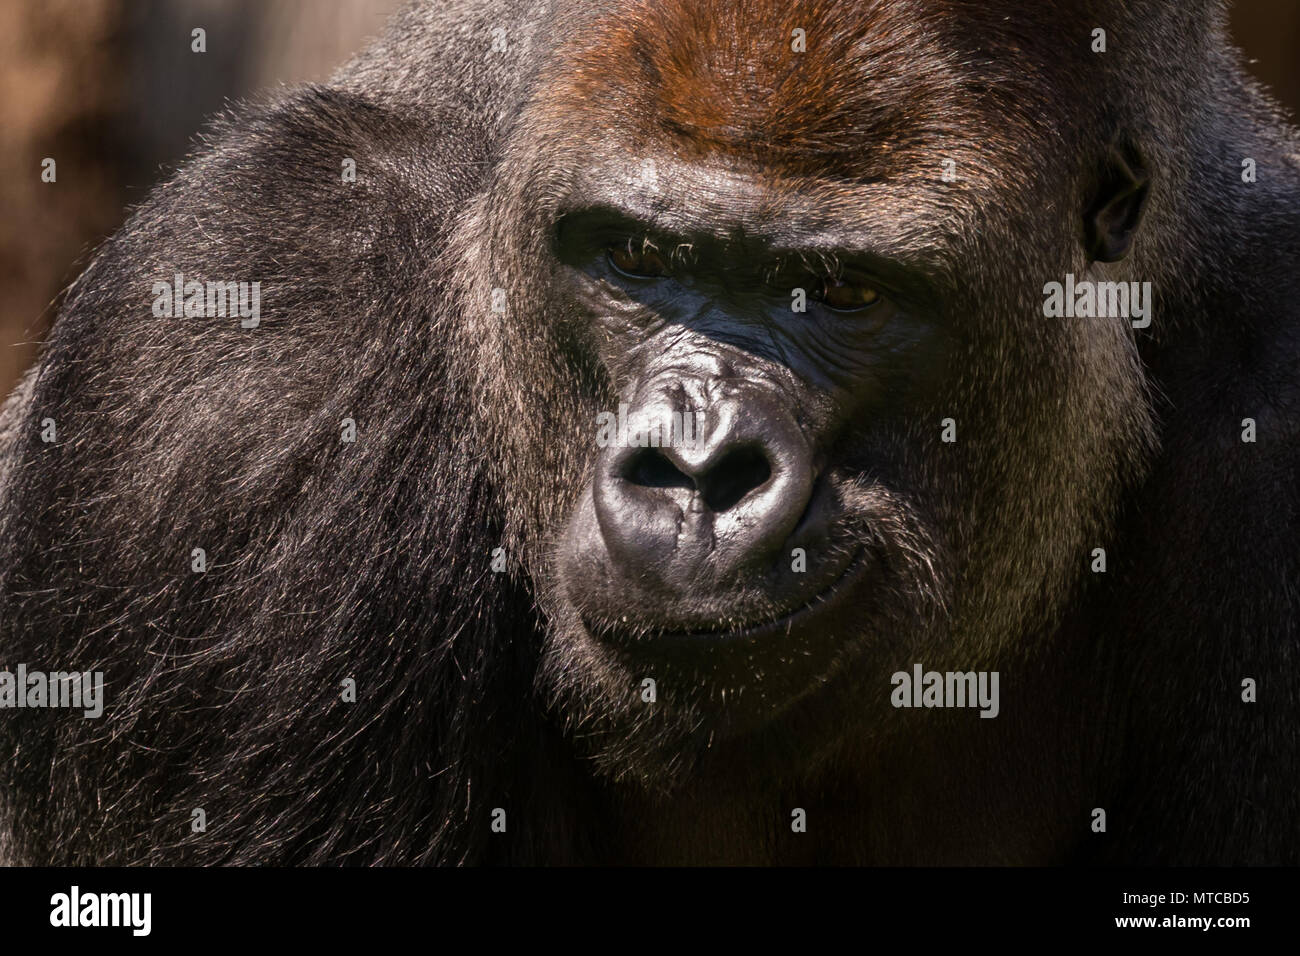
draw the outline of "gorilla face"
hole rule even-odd
[[[565,601],[578,612],[582,635],[653,679],[662,666],[717,686],[711,729],[732,731],[765,721],[834,673],[871,631],[894,582],[907,573],[907,546],[924,534],[919,507],[883,476],[898,473],[879,425],[892,413],[905,414],[920,382],[932,376],[940,336],[925,278],[893,265],[866,235],[852,235],[824,209],[817,216],[769,218],[762,211],[780,204],[758,177],[671,163],[668,170],[611,193],[602,184],[626,181],[629,171],[605,170],[579,181],[559,217],[554,239],[568,293],[588,320],[598,360],[616,384],[617,404],[608,417],[627,424],[604,440],[559,544],[556,563]],[[893,592],[915,598],[915,586]]]

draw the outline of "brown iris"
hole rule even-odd
[[[821,281],[816,297],[828,307],[837,311],[851,312],[865,309],[875,304],[880,298],[880,293],[869,285],[851,278],[826,278]]]
[[[660,277],[667,275],[668,267],[664,260],[654,248],[644,244],[636,248],[631,241],[622,246],[613,246],[608,251],[608,260],[617,271],[631,277],[642,278]]]

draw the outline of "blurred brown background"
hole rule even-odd
[[[94,247],[123,221],[127,206],[142,201],[151,186],[182,160],[203,120],[227,102],[264,87],[323,79],[380,28],[403,0],[0,0],[0,351],[0,401],[32,359],[59,290],[75,276]],[[1232,26],[1238,43],[1253,61],[1253,70],[1294,115],[1300,114],[1300,0],[1235,0]],[[42,158],[57,160],[57,184],[40,181]],[[206,29],[207,53],[191,53],[192,28]]]

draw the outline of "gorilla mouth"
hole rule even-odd
[[[732,642],[765,638],[780,633],[791,635],[796,631],[819,621],[840,604],[869,565],[869,548],[860,547],[833,582],[802,604],[770,617],[729,627],[673,628],[658,629],[652,626],[632,626],[589,619],[585,614],[582,619],[588,633],[601,640],[620,645],[655,646],[683,644],[703,648],[718,642]]]

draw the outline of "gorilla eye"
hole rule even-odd
[[[640,249],[633,249],[633,244],[630,240],[625,246],[611,246],[607,252],[607,258],[612,267],[619,273],[632,278],[648,278],[661,277],[668,274],[668,267],[658,252],[644,243]]]
[[[863,310],[877,303],[881,297],[876,289],[862,282],[848,278],[823,278],[814,297],[833,310],[847,312]]]

